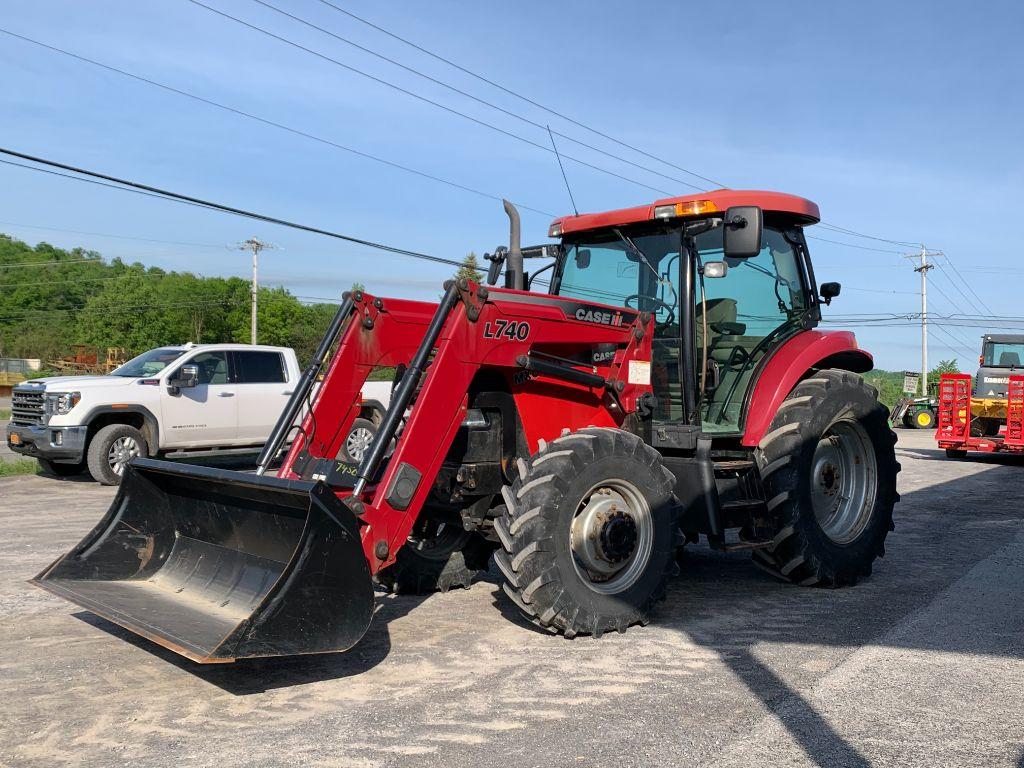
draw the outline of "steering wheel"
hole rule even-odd
[[[663,309],[668,313],[666,319],[657,324],[664,326],[671,324],[674,320],[675,310],[674,306],[655,296],[645,296],[638,294],[633,294],[625,298],[624,304],[627,308],[638,309],[638,307],[634,307],[630,304],[635,300],[645,299],[657,306],[653,311],[656,315],[658,309]]]

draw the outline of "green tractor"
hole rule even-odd
[[[901,424],[905,427],[916,429],[934,429],[937,423],[938,403],[937,398],[931,394],[926,397],[909,397],[905,396],[896,402],[890,413],[890,424],[895,427]]]

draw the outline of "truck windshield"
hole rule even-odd
[[[1020,367],[1024,358],[1024,341],[1013,343],[989,341],[985,344],[983,353],[984,367],[1000,367],[1013,368]]]
[[[169,364],[184,354],[185,350],[169,348],[157,348],[138,356],[112,371],[110,375],[135,378],[153,376],[159,373]]]

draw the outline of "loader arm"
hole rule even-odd
[[[582,303],[576,299],[483,287],[464,281],[451,286],[431,319],[424,313],[425,304],[362,296],[313,406],[279,473],[281,477],[308,479],[313,476],[338,477],[323,470],[338,452],[346,431],[358,412],[358,391],[374,365],[410,365],[418,354],[434,356],[421,381],[408,380],[400,384],[367,457],[398,439],[393,451],[376,473],[364,463],[358,471],[371,473],[361,490],[350,467],[353,483],[333,489],[360,522],[363,550],[372,574],[390,565],[412,529],[468,410],[468,395],[475,378],[483,371],[497,372],[515,398],[528,446],[533,451],[540,440],[557,438],[563,426],[585,420],[598,426],[617,426],[636,409],[638,398],[650,389],[649,379],[635,373],[630,383],[630,361],[650,362],[650,316],[620,308]],[[616,353],[600,366],[568,358],[569,354],[601,345],[614,347]],[[439,328],[435,341],[423,336],[432,324]],[[414,392],[414,400],[402,401],[403,385]],[[330,424],[332,429],[314,429],[314,424]],[[399,432],[400,417],[407,416]]]

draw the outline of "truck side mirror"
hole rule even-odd
[[[763,223],[763,213],[761,208],[757,206],[734,206],[727,209],[723,223],[724,229],[724,255],[726,259],[743,259],[755,257],[760,253],[762,245]]]
[[[179,367],[170,380],[169,385],[176,390],[184,388],[192,388],[198,386],[199,373],[199,369],[198,365],[192,364],[186,364]]]
[[[840,295],[841,291],[841,284],[838,282],[825,282],[820,287],[820,300],[827,305],[830,305],[832,299]]]
[[[575,261],[577,269],[585,269],[589,268],[591,261],[591,253],[590,249],[577,249],[575,255]]]

